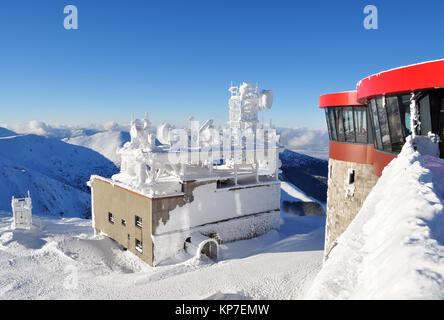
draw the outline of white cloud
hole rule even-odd
[[[19,134],[33,134],[46,136],[60,139],[71,138],[82,136],[89,136],[96,133],[104,131],[129,131],[129,125],[123,126],[111,121],[104,124],[93,124],[86,126],[58,126],[50,125],[42,121],[35,120],[25,124],[18,124],[10,125],[6,124],[0,125]],[[309,155],[315,157],[327,159],[329,150],[329,139],[327,130],[307,128],[277,128],[277,133],[280,134],[280,144],[291,150]]]
[[[280,144],[287,148],[291,150],[309,155],[315,157],[327,159],[329,150],[329,138],[327,130],[307,128],[277,128],[277,133],[280,134]]]
[[[43,121],[34,120],[27,123],[17,124],[0,124],[0,126],[16,132],[18,134],[32,134],[50,137],[59,138],[57,139],[69,138],[77,136],[89,135],[103,131],[128,131],[130,126],[122,126],[114,122],[108,122],[104,124],[93,124],[86,126],[64,126],[50,125]]]

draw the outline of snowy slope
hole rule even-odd
[[[281,185],[281,202],[280,207],[281,211],[288,213],[304,216],[305,215],[325,215],[326,211],[326,204],[321,202],[316,199],[306,195],[303,191],[298,188],[290,183],[282,180]]]
[[[225,244],[220,246],[220,259],[216,262],[207,260],[198,261],[186,254],[159,267],[152,268],[145,264],[129,251],[124,251],[112,240],[101,237],[94,237],[90,221],[76,218],[64,219],[57,219],[40,216],[35,218],[33,230],[28,231],[10,230],[9,226],[12,220],[9,214],[0,212],[0,292],[0,299],[217,299],[299,299],[305,293],[322,264],[325,217],[303,217],[283,215],[285,222],[280,232],[273,231],[258,238]]]
[[[65,143],[57,139],[33,135],[23,135],[4,138],[0,138],[0,210],[10,211],[11,200],[12,196],[20,197],[26,195],[28,189],[33,200],[34,212],[38,214],[64,214],[68,216],[85,216],[89,211],[90,201],[89,191],[86,183],[89,179],[91,174],[100,174],[106,176],[112,176],[118,169],[108,160],[96,152],[86,148]]]
[[[309,196],[323,203],[326,203],[327,191],[328,161],[315,158],[286,149],[278,155],[282,163],[281,170],[282,172],[280,176],[282,181],[287,181],[301,190]]]
[[[62,141],[72,144],[86,147],[91,149],[101,154],[105,157],[113,162],[116,166],[120,166],[120,157],[117,153],[117,150],[122,147],[124,143],[130,140],[130,136],[128,132],[118,131],[104,131],[89,135],[85,134],[79,135],[69,138],[66,138]]]
[[[16,133],[8,129],[1,127],[0,128],[0,137],[7,137],[17,135]]]
[[[408,140],[399,156],[384,169],[382,176],[369,195],[360,211],[348,228],[339,238],[306,297],[313,299],[444,299],[444,190],[443,186],[444,176],[444,160],[428,156],[423,156],[413,149],[412,144]]]

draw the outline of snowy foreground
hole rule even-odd
[[[444,299],[444,160],[435,157],[419,155],[408,141],[399,156],[385,168],[382,176],[366,200],[362,208],[347,230],[341,235],[318,276],[317,276],[306,297],[313,299]]]
[[[12,219],[10,213],[0,211],[0,299],[297,299],[302,297],[322,265],[325,217],[313,216],[307,217],[295,216],[282,213],[284,222],[279,233],[275,231],[270,232],[261,237],[222,245],[219,261],[198,261],[185,254],[156,268],[151,268],[128,251],[122,251],[118,244],[109,239],[100,236],[94,237],[92,232],[91,221],[78,218],[59,219],[34,216],[34,228],[30,231],[10,230]]]

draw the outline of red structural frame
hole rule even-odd
[[[370,99],[378,96],[398,94],[427,89],[439,88],[444,87],[444,59],[442,60],[432,61],[390,70],[373,75],[360,81],[357,86],[357,91],[353,91],[329,94],[320,96],[319,103],[320,108],[343,106],[347,106],[366,105]],[[373,165],[374,172],[377,176],[381,176],[384,167],[397,156],[379,151],[372,145],[354,144],[330,141],[330,149],[329,156],[331,159]]]

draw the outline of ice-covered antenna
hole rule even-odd
[[[134,113],[131,113],[131,125],[134,124]]]

